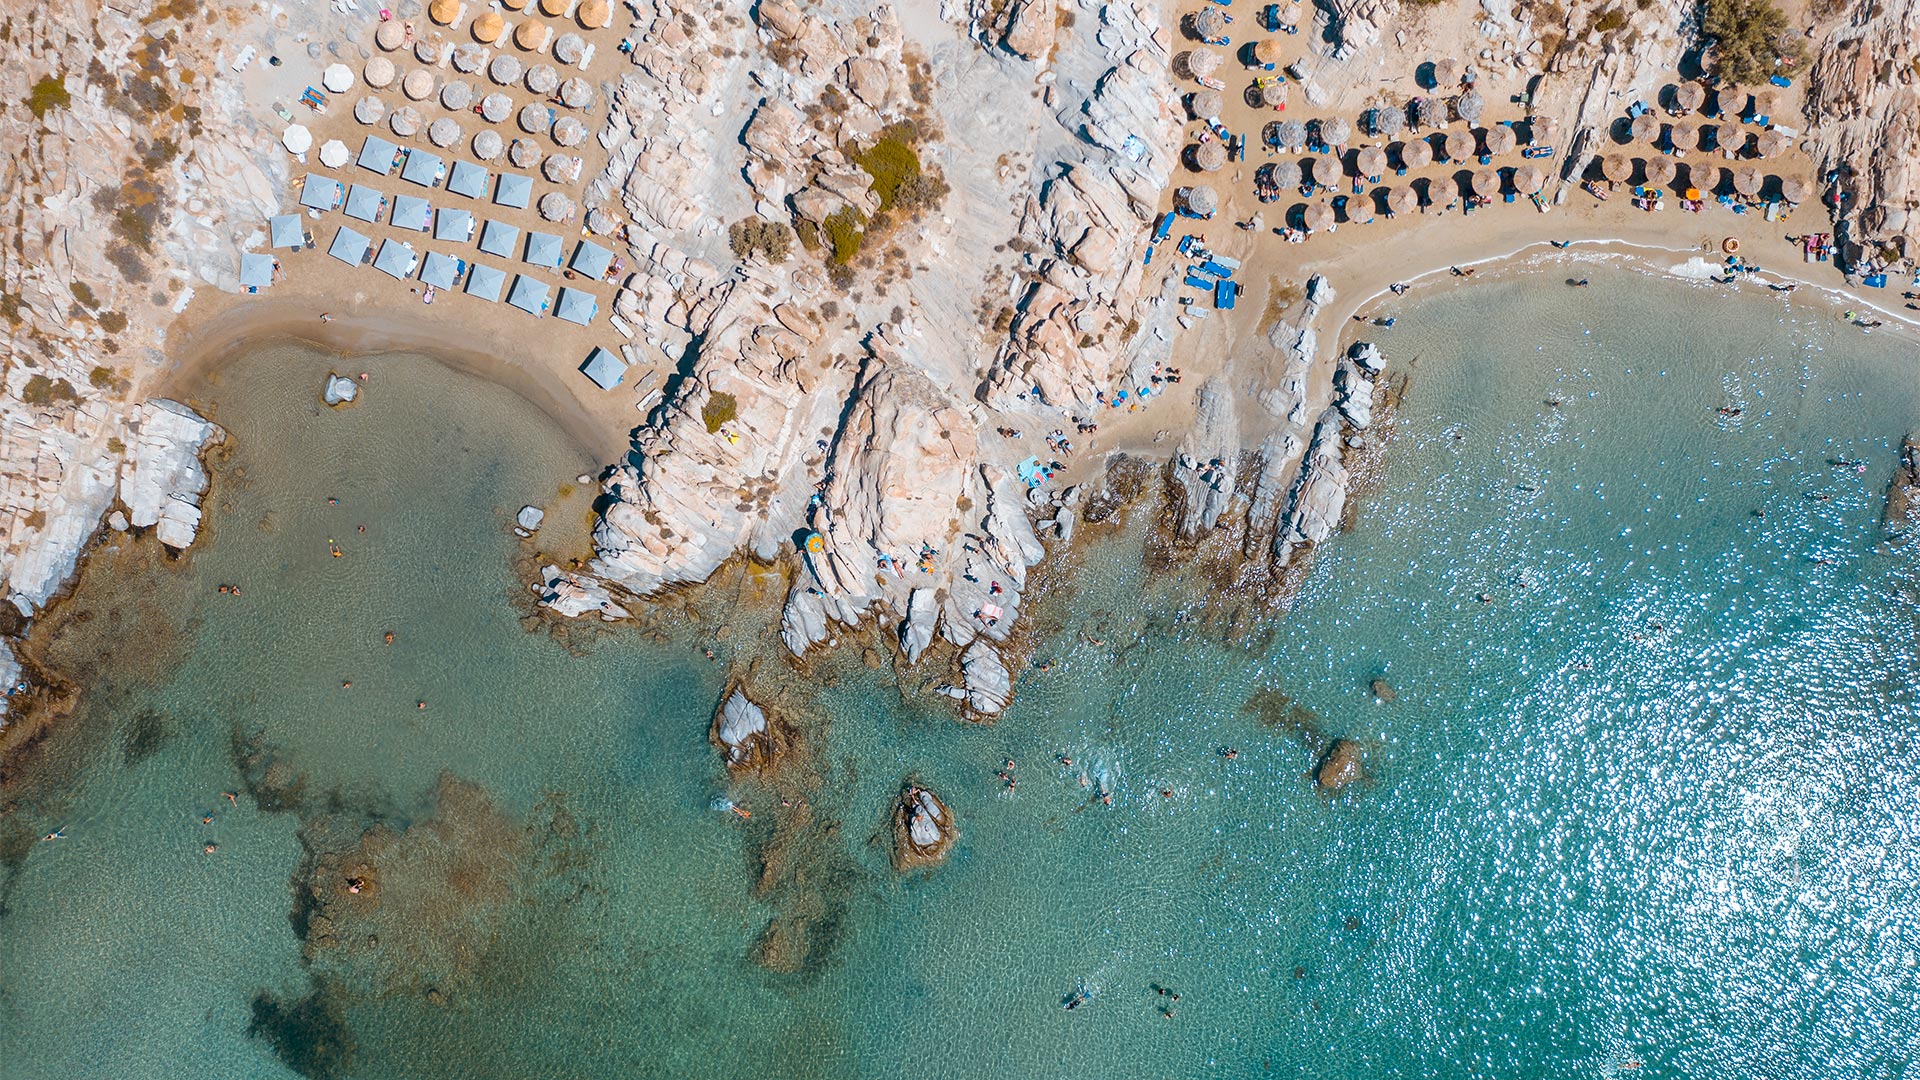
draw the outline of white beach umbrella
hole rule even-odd
[[[397,135],[403,137],[412,137],[418,133],[422,124],[422,119],[418,111],[411,106],[403,106],[393,112],[389,119],[390,128]]]
[[[578,33],[569,32],[561,35],[555,42],[551,53],[564,64],[578,65],[585,55],[586,43]]]
[[[474,156],[483,161],[492,161],[498,158],[504,149],[504,141],[498,132],[489,128],[480,130],[474,137],[472,144]]]
[[[344,166],[350,158],[351,154],[345,143],[337,139],[327,141],[320,147],[319,158],[322,164],[330,168],[338,168]]]
[[[516,167],[526,169],[537,165],[543,156],[543,150],[534,142],[525,138],[514,138],[507,152],[509,161]]]
[[[441,104],[447,109],[453,111],[465,111],[473,102],[474,88],[471,83],[456,80],[443,87],[440,96]]]
[[[584,79],[577,77],[566,79],[560,86],[559,93],[562,103],[568,107],[576,109],[584,109],[592,103],[593,93],[591,85]]]
[[[504,93],[495,92],[487,94],[481,103],[481,116],[490,123],[502,123],[512,114],[513,108],[511,99]]]
[[[372,125],[378,123],[386,114],[386,106],[381,100],[373,96],[363,96],[354,106],[354,116],[357,121],[366,125]]]
[[[459,124],[452,119],[443,117],[434,121],[429,128],[429,139],[436,147],[449,147],[460,141],[462,132]]]
[[[482,45],[474,43],[465,43],[455,48],[452,57],[452,64],[459,72],[470,74],[480,70],[487,65],[491,57],[491,50]]]
[[[551,122],[549,108],[539,103],[529,103],[520,109],[517,120],[520,127],[528,133],[543,133],[547,131]]]
[[[368,85],[375,88],[383,88],[391,84],[395,75],[395,67],[392,61],[383,56],[375,56],[367,61],[364,70],[364,78]]]
[[[296,155],[303,155],[311,148],[313,139],[310,130],[301,124],[294,124],[287,127],[282,134],[282,142],[287,151]]]
[[[524,70],[522,63],[513,55],[501,55],[493,60],[488,70],[489,78],[499,85],[506,86],[517,82]]]
[[[551,221],[567,220],[575,211],[575,204],[564,194],[557,191],[546,193],[539,201],[538,206],[541,217]]]
[[[533,66],[527,71],[525,80],[527,88],[536,95],[550,95],[559,87],[560,79],[557,71],[551,64],[541,63]]]
[[[581,158],[563,154],[554,154],[546,158],[542,165],[542,174],[550,183],[561,184],[570,183],[578,178],[581,166]]]
[[[353,84],[353,76],[351,70],[343,63],[336,62],[328,66],[323,73],[322,82],[325,89],[333,93],[341,93],[350,89]]]
[[[587,132],[586,126],[573,116],[562,116],[556,124],[552,133],[554,140],[563,147],[571,147],[577,145],[585,139]]]

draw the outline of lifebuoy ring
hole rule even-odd
[[[1723,241],[1722,248],[1723,252],[1727,254],[1734,254],[1738,252],[1740,248],[1740,242],[1737,238],[1729,237]]]

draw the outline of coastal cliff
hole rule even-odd
[[[1862,1],[1847,5],[1821,40],[1818,58],[1812,68],[1807,113],[1819,155],[1829,169],[1840,172],[1831,189],[1840,197],[1835,209],[1837,235],[1848,263],[1864,274],[1915,254],[1920,228],[1920,100],[1920,4],[1912,0]]]

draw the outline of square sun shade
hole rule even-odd
[[[300,205],[325,212],[333,209],[341,200],[342,184],[334,178],[309,173],[304,181],[299,201]]]
[[[563,245],[561,238],[555,235],[541,232],[530,232],[527,238],[524,261],[534,265],[545,267],[559,267],[562,261]]]
[[[482,252],[504,258],[510,259],[514,257],[515,244],[520,230],[515,226],[496,220],[489,220],[482,230],[479,248]]]
[[[470,162],[456,161],[451,167],[446,184],[446,190],[465,197],[477,199],[484,197],[489,174],[487,170]]]
[[[397,145],[379,136],[368,136],[356,161],[358,166],[384,176],[392,172],[394,158],[399,149]]]
[[[259,288],[271,286],[275,260],[270,255],[257,253],[244,253],[241,257],[239,281],[242,286]]]
[[[554,311],[556,317],[584,326],[589,325],[597,312],[597,301],[592,294],[580,290],[562,287]]]
[[[419,279],[424,283],[443,289],[451,289],[457,279],[459,271],[459,261],[452,256],[437,252],[430,252],[426,255]]]
[[[426,232],[431,216],[431,206],[423,199],[413,195],[397,194],[393,202],[393,210],[390,220],[394,228]]]
[[[539,317],[544,317],[545,307],[549,292],[549,286],[544,282],[522,275],[517,275],[508,295],[508,304]]]
[[[596,347],[580,368],[581,372],[602,389],[609,390],[616,388],[622,381],[627,365],[619,358],[604,348]]]
[[[329,248],[329,255],[351,265],[360,265],[371,243],[368,237],[346,226],[341,226]]]
[[[374,263],[375,268],[399,280],[404,280],[410,276],[417,262],[417,257],[410,247],[399,241],[390,239],[384,241]]]
[[[576,245],[569,265],[575,271],[596,280],[605,276],[613,258],[612,252],[590,241],[583,240]]]
[[[533,185],[530,178],[521,174],[504,173],[499,176],[493,201],[497,204],[525,210],[530,204]]]
[[[304,230],[299,216],[290,214],[273,216],[268,219],[270,236],[270,247],[279,248],[299,248],[305,244]]]
[[[349,217],[368,222],[376,222],[379,217],[383,195],[377,190],[356,184],[350,188],[345,203],[345,212]]]
[[[498,302],[505,284],[506,272],[498,268],[476,263],[470,268],[464,292],[490,302]]]
[[[435,215],[433,236],[436,241],[459,242],[463,243],[472,240],[474,228],[474,218],[470,211],[454,208],[441,208]]]
[[[400,175],[403,180],[424,187],[433,187],[437,182],[444,163],[439,156],[416,149],[409,152]]]

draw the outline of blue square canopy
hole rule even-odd
[[[342,186],[340,181],[330,177],[309,173],[304,180],[299,201],[301,206],[323,211],[329,211],[339,204],[342,194]]]
[[[499,176],[495,192],[494,203],[514,208],[525,209],[530,205],[533,183],[530,178],[521,174],[503,173]]]
[[[470,198],[480,198],[484,196],[489,175],[486,169],[467,161],[455,161],[451,168],[446,185],[446,190]]]
[[[305,244],[305,234],[299,215],[288,214],[269,217],[270,247],[277,248],[285,247],[298,248]]]
[[[345,200],[345,213],[350,217],[369,222],[377,222],[384,197],[382,193],[376,190],[356,184],[351,187]]]
[[[389,239],[384,241],[374,263],[375,268],[399,280],[405,280],[411,275],[418,260],[412,248],[400,241]]]
[[[433,236],[436,241],[466,242],[472,239],[474,228],[474,217],[469,211],[455,208],[441,208],[435,215]]]
[[[515,226],[496,220],[489,220],[482,230],[479,248],[482,252],[504,258],[510,259],[514,256],[515,245],[520,230]]]
[[[391,174],[395,156],[400,152],[397,145],[379,136],[368,136],[356,161],[357,165],[383,176]]]
[[[523,275],[517,275],[508,296],[508,303],[513,306],[539,317],[544,317],[550,287],[544,282],[533,279]]]
[[[604,348],[596,347],[580,368],[581,372],[602,389],[609,390],[616,388],[622,381],[627,365],[618,357]]]
[[[428,227],[431,215],[430,205],[423,199],[413,195],[399,194],[394,197],[392,214],[390,220],[394,228],[425,232]]]
[[[475,263],[470,270],[465,288],[467,294],[491,302],[498,302],[507,276],[503,270],[483,264]]]
[[[555,235],[541,232],[530,232],[527,238],[524,261],[536,265],[546,267],[559,267],[562,261],[563,245],[561,238]]]
[[[584,326],[589,325],[597,312],[597,301],[593,295],[581,290],[563,287],[560,292],[555,308],[555,315],[560,318]]]
[[[436,186],[444,166],[442,159],[435,155],[421,150],[410,150],[401,172],[401,179],[425,187]]]
[[[590,278],[598,280],[605,276],[613,258],[612,252],[590,241],[583,240],[576,245],[569,264],[572,269]]]
[[[338,230],[329,250],[331,256],[351,265],[359,265],[364,258],[371,244],[369,238],[346,226],[341,226]]]
[[[420,275],[420,281],[437,288],[450,289],[454,286],[460,270],[459,261],[452,256],[437,252],[430,252],[426,255]]]
[[[242,286],[259,288],[271,286],[275,264],[273,257],[267,254],[251,253],[243,253],[241,258],[239,281]]]

